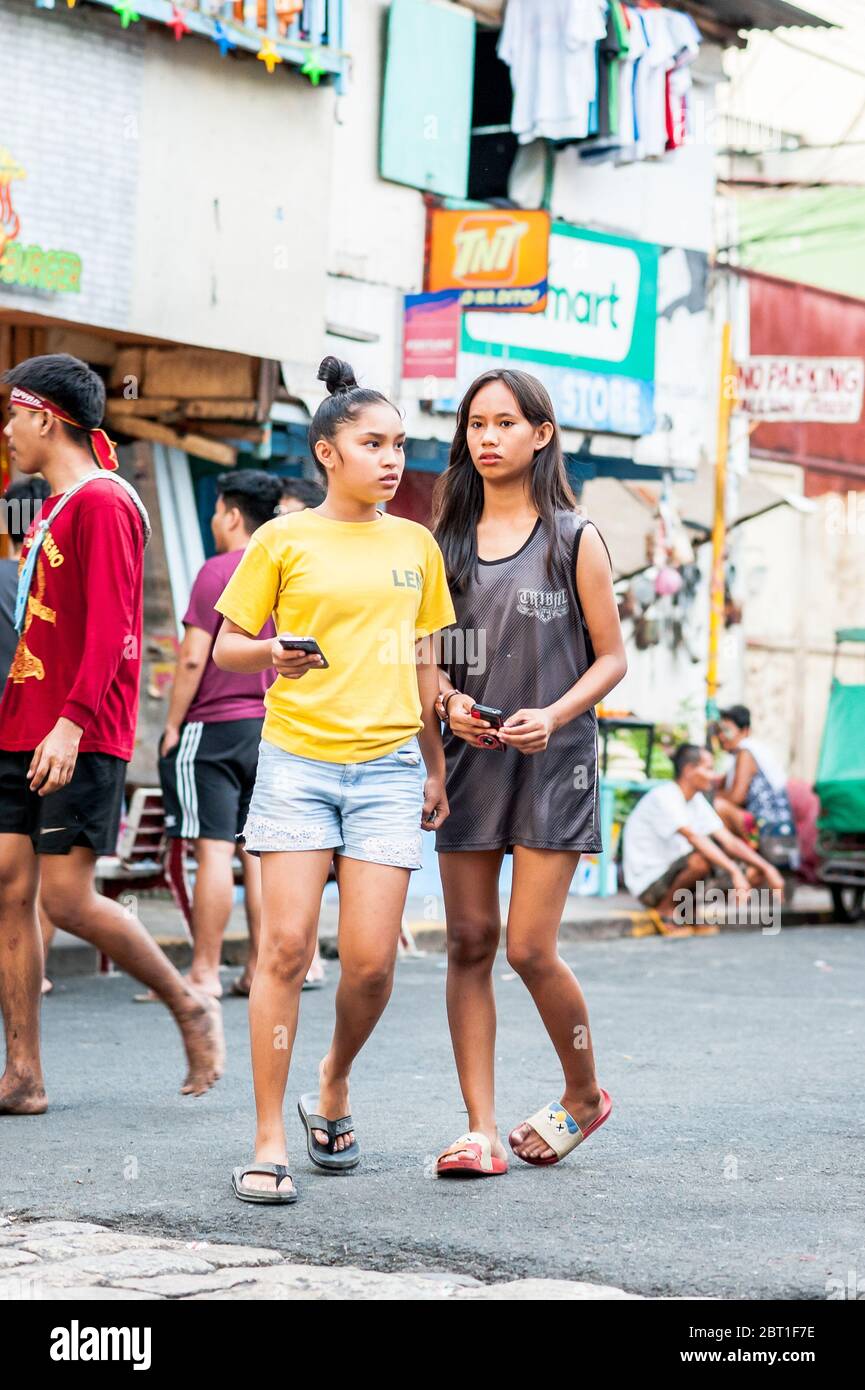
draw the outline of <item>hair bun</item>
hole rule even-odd
[[[326,356],[320,364],[317,377],[326,384],[328,392],[332,395],[350,391],[358,386],[354,371],[350,364],[334,356]]]

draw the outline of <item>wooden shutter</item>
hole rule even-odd
[[[380,172],[383,178],[444,196],[465,198],[467,194],[474,69],[475,17],[465,9],[435,0],[393,0],[389,15],[382,119]]]

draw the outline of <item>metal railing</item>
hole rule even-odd
[[[214,42],[225,57],[235,50],[253,52],[273,72],[282,63],[301,69],[313,85],[332,78],[341,90],[347,74],[346,23],[349,0],[317,0],[303,5],[296,0],[200,0],[193,6],[168,0],[90,0],[115,12],[119,23],[128,29],[141,20],[152,20],[170,27],[179,19],[189,32],[187,37],[178,21],[179,37],[190,40],[196,36]],[[43,8],[54,8],[54,0],[40,0]]]

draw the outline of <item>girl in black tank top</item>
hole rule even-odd
[[[612,1101],[597,1082],[585,1000],[576,978],[557,954],[558,927],[580,852],[600,852],[596,704],[623,678],[626,663],[607,550],[595,528],[578,512],[568,481],[552,404],[542,384],[525,373],[503,369],[487,372],[471,385],[459,408],[449,466],[436,485],[434,533],[444,554],[457,618],[443,652],[437,710],[444,722],[449,817],[437,834],[448,930],[448,1012],[460,1084],[469,1119],[468,1131],[438,1157],[439,1176],[507,1172],[507,1152],[498,1135],[494,1109],[495,1006],[491,972],[500,938],[499,877],[504,853],[515,856],[507,930],[508,961],[528,987],[563,1066],[564,1086],[510,1135],[511,1148],[521,1159],[541,1166],[559,1161],[608,1117]],[[471,717],[476,704],[503,711],[502,727]]]

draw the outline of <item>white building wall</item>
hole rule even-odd
[[[82,293],[49,293],[0,284],[0,307],[207,347],[318,362],[324,346],[325,279],[335,92],[327,83],[315,89],[302,77],[282,66],[270,77],[251,53],[223,60],[215,44],[194,36],[177,44],[168,28],[140,24],[123,31],[114,15],[94,6],[33,10],[27,0],[0,0],[0,48],[5,60],[0,92],[0,143],[27,172],[11,188],[21,220],[20,242],[79,253],[83,261]]]
[[[141,92],[144,66],[144,44],[137,30],[122,30],[115,16],[88,5],[72,12],[34,9],[29,0],[0,0],[0,54],[4,60],[0,87],[0,145],[25,172],[26,178],[12,180],[8,191],[20,222],[19,243],[76,253],[84,263],[80,293],[53,293],[0,283],[0,307],[70,319],[77,322],[126,327],[129,322],[134,262]]]

